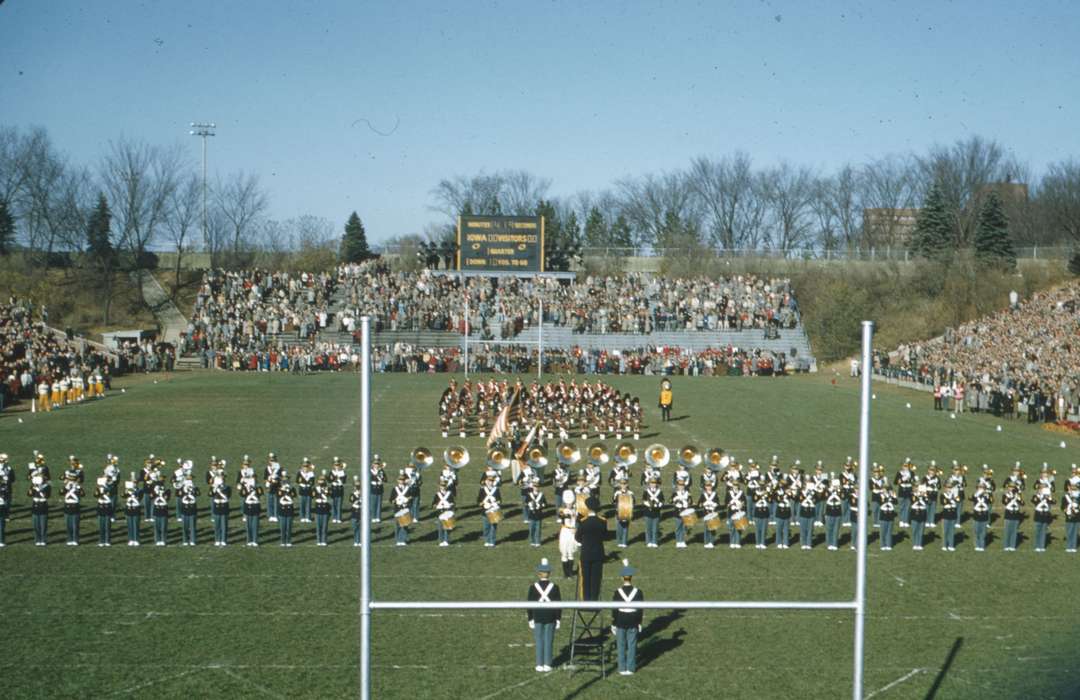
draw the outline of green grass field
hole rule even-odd
[[[297,524],[296,548],[279,549],[270,524],[263,523],[263,548],[212,548],[209,517],[202,517],[199,548],[96,548],[95,517],[83,516],[83,547],[64,547],[62,515],[52,515],[50,547],[34,548],[25,508],[25,465],[34,449],[45,451],[57,479],[67,454],[78,454],[95,478],[107,452],[119,453],[125,473],[149,454],[195,459],[201,480],[209,454],[227,457],[232,478],[244,452],[261,461],[273,449],[292,473],[305,455],[322,468],[336,454],[358,465],[358,377],[351,375],[299,376],[194,374],[128,382],[126,393],[49,415],[7,414],[0,420],[0,450],[10,453],[19,475],[17,506],[0,559],[5,637],[0,665],[5,697],[344,697],[357,695],[359,561],[348,524],[332,527],[330,548],[315,548],[312,526]],[[524,612],[403,613],[386,611],[373,614],[373,696],[378,698],[685,697],[830,698],[850,696],[853,613],[647,611],[636,676],[601,679],[591,670],[537,675]],[[914,552],[903,538],[892,552],[879,552],[874,536],[869,555],[866,692],[889,698],[1076,697],[1080,691],[1077,667],[1080,559],[1063,551],[1060,522],[1049,552],[1036,555],[1027,540],[1016,553],[1003,553],[999,539],[978,555],[968,539],[946,554],[932,538],[925,552]],[[780,379],[676,379],[675,421],[661,426],[654,404],[655,378],[620,378],[615,384],[642,396],[650,424],[641,444],[721,446],[740,458],[824,459],[832,468],[857,451],[857,384],[831,375]],[[850,551],[702,548],[699,539],[687,550],[644,548],[641,525],[635,522],[627,555],[641,571],[636,581],[650,599],[851,599],[854,591],[854,553]],[[430,517],[415,530],[409,548],[394,548],[389,521],[377,531],[372,554],[374,595],[383,600],[521,600],[540,555],[557,561],[556,528],[549,518],[542,549],[528,548],[520,518],[508,517],[495,550],[482,548],[475,514],[462,521],[450,548],[438,549]],[[1059,484],[1080,442],[1033,426],[967,415],[954,420],[931,410],[929,396],[878,385],[874,403],[872,457],[894,469],[902,458],[993,464],[1000,480],[1013,459],[1024,460],[1030,475],[1044,459],[1059,468]],[[438,438],[434,405],[447,377],[376,376],[373,382],[373,444],[395,470],[418,444],[440,453],[451,441]],[[462,476],[462,497],[471,500],[480,469],[481,440],[472,439],[473,462]],[[556,640],[557,665],[564,661],[570,614]],[[232,541],[243,541],[239,516],[234,514]],[[613,566],[605,575],[605,591],[616,583]],[[674,525],[665,521],[662,534],[670,540]]]

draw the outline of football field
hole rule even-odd
[[[149,525],[143,525],[144,547],[125,548],[122,517],[117,520],[111,549],[96,548],[96,518],[86,497],[81,547],[64,547],[63,516],[54,506],[48,548],[34,547],[26,503],[26,465],[36,448],[46,454],[57,490],[67,455],[77,454],[86,466],[88,493],[108,453],[119,454],[125,478],[149,454],[193,459],[201,487],[210,455],[227,458],[230,484],[245,453],[260,469],[269,450],[293,473],[306,455],[322,470],[340,455],[354,474],[359,464],[359,378],[351,373],[302,377],[273,374],[183,373],[121,381],[107,399],[49,414],[7,413],[0,421],[0,445],[17,471],[15,508],[0,561],[4,638],[0,665],[5,697],[203,697],[338,698],[358,695],[359,559],[349,523],[331,526],[330,547],[314,547],[314,525],[296,523],[293,549],[278,548],[276,525],[263,521],[261,548],[246,548],[235,496],[229,548],[213,548],[210,518],[203,509],[198,547],[148,547]],[[601,679],[593,670],[566,671],[570,612],[556,636],[556,672],[537,674],[524,611],[376,612],[372,618],[372,691],[375,698],[527,698],[850,697],[853,612],[646,611],[636,676]],[[903,533],[892,552],[881,552],[870,535],[865,691],[876,698],[1076,697],[1079,692],[1080,557],[1064,552],[1060,514],[1048,552],[1036,554],[1027,538],[1013,554],[1001,551],[1001,520],[995,520],[987,552],[974,553],[969,522],[954,553],[943,552],[932,530],[926,551],[914,552]],[[613,378],[611,383],[642,398],[648,424],[639,445],[722,447],[740,460],[824,461],[830,470],[857,453],[858,387],[854,379],[824,375],[786,378],[674,378],[674,421],[660,424],[655,377]],[[529,548],[515,489],[504,490],[511,508],[494,549],[483,548],[474,500],[483,461],[482,439],[469,438],[472,463],[461,473],[459,523],[450,548],[438,548],[429,507],[436,475],[429,474],[423,489],[423,518],[406,548],[395,547],[389,512],[373,531],[373,596],[385,600],[521,600],[541,556],[551,559],[565,598],[573,586],[559,576],[556,521],[545,519],[543,547]],[[650,600],[850,600],[854,597],[855,559],[843,533],[840,552],[828,552],[818,531],[813,551],[725,547],[704,550],[699,527],[688,549],[673,546],[673,520],[664,519],[660,549],[645,549],[642,523],[633,522],[628,550],[609,544],[604,599],[616,585],[617,556],[627,556],[640,572],[635,582]],[[885,463],[891,479],[902,459],[968,462],[972,485],[983,462],[992,464],[999,485],[1014,460],[1024,461],[1031,484],[1043,460],[1058,469],[1058,495],[1080,441],[1024,422],[933,412],[929,395],[878,385],[873,405],[872,460]],[[426,446],[438,456],[458,439],[439,437],[435,407],[448,376],[374,376],[372,440],[392,479],[413,447]],[[179,524],[170,522],[170,537],[179,540]],[[1030,537],[1030,518],[1020,530]]]

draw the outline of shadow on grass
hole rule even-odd
[[[668,637],[661,636],[665,630],[684,616],[685,610],[674,610],[666,614],[653,618],[643,629],[638,639],[645,639],[644,643],[639,645],[637,656],[637,665],[639,670],[666,653],[672,651],[682,645],[687,632],[681,627]]]
[[[933,683],[927,693],[926,700],[933,700],[936,696],[939,689],[959,651],[963,644],[964,637],[958,637],[954,642],[940,670],[935,678]]]

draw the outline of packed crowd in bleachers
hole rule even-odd
[[[49,329],[41,318],[43,310],[32,302],[11,297],[6,304],[0,305],[0,389],[1,407],[5,407],[18,400],[29,400],[36,397],[38,387],[44,383],[50,387],[65,380],[69,383],[76,381],[86,385],[91,377],[100,371],[107,387],[110,376],[118,371],[118,366],[107,355],[76,339],[71,341],[62,333]]]
[[[878,354],[877,371],[888,376],[912,380],[934,387],[935,397],[960,410],[982,411],[1011,417],[1024,415],[1032,422],[1066,419],[1075,420],[1080,408],[1080,307],[1080,283],[1073,282],[1032,296],[1029,300],[991,315],[948,329],[942,336],[925,341],[902,345],[893,352]]]

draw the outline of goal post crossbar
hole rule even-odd
[[[630,609],[653,610],[686,609],[722,610],[727,609],[852,610],[857,608],[857,601],[701,601],[638,601],[632,602],[610,601],[568,601],[554,602],[498,601],[371,601],[368,608],[372,610],[540,610],[544,609],[567,610],[597,610]]]

